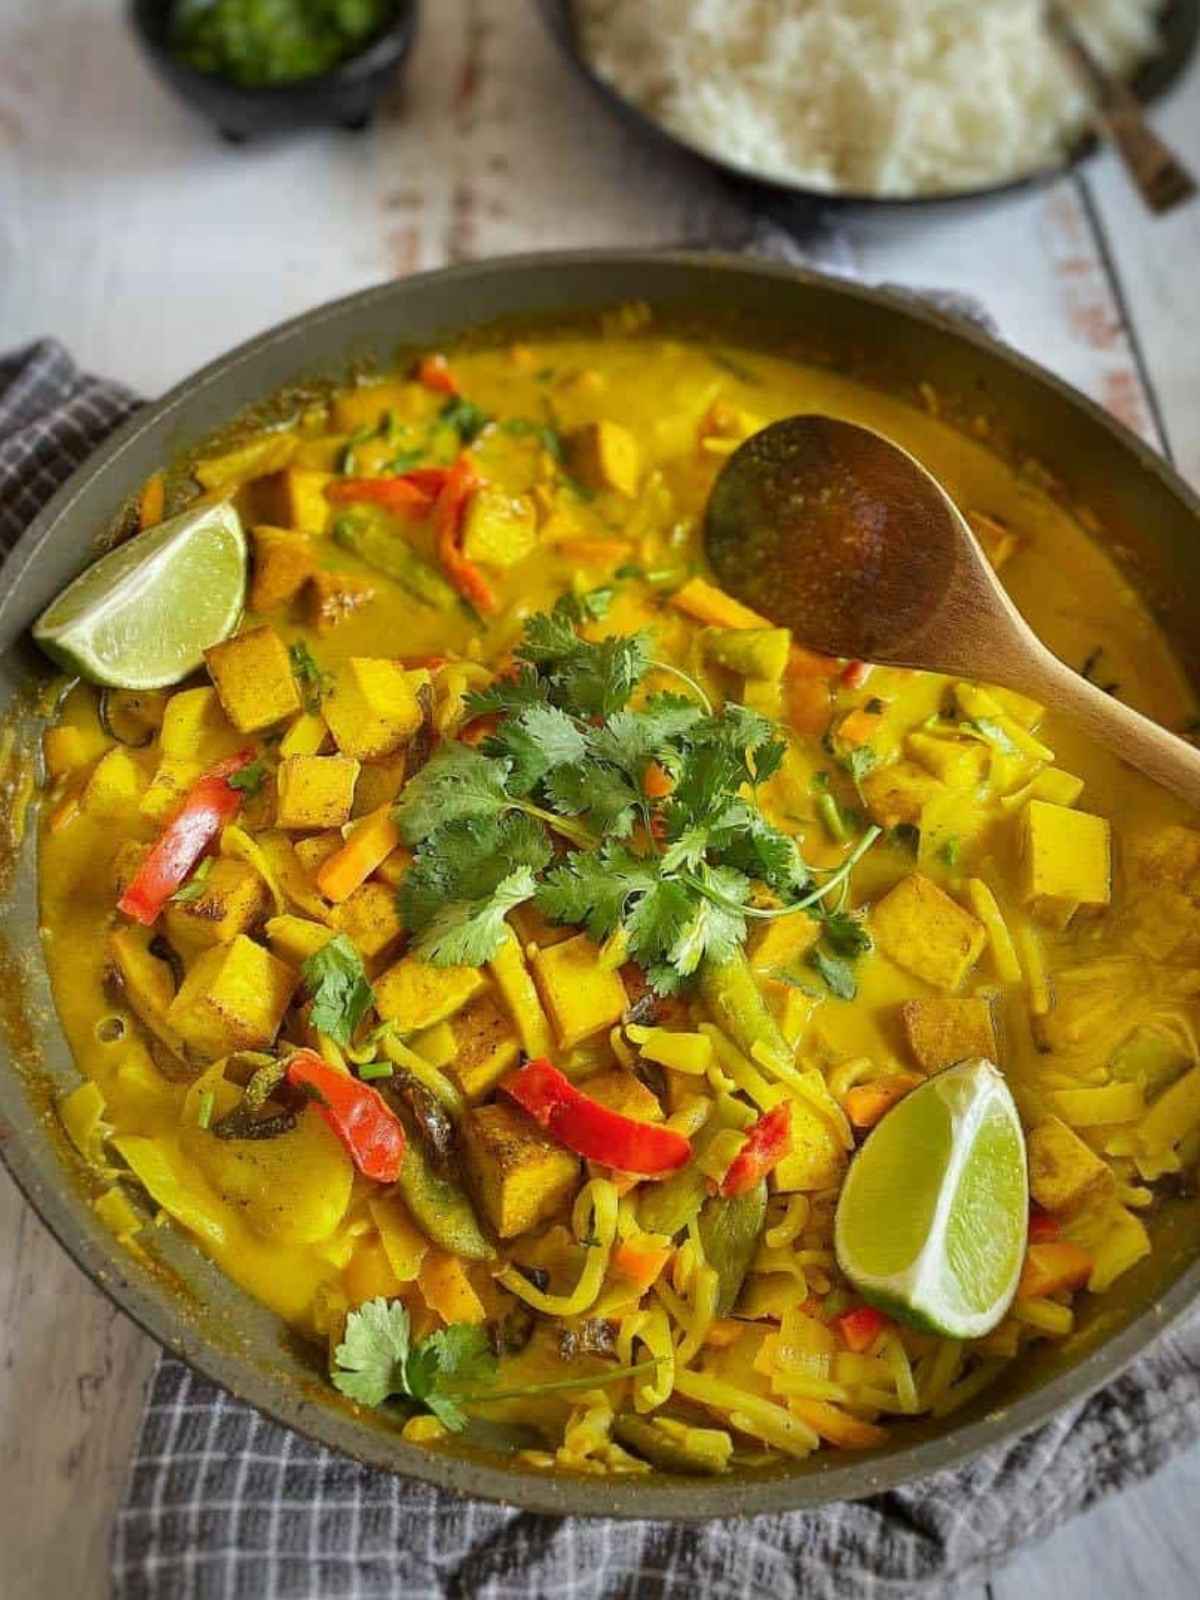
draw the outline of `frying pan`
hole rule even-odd
[[[1200,504],[1178,477],[1123,427],[1047,373],[985,336],[906,298],[785,267],[707,255],[590,252],[528,256],[445,270],[363,292],[283,324],[207,367],[129,421],[68,481],[25,534],[7,563],[0,607],[0,711],[32,749],[41,730],[32,699],[49,670],[28,641],[28,627],[56,592],[83,567],[146,476],[235,416],[296,381],[344,375],[350,363],[411,348],[594,325],[596,312],[637,298],[654,306],[658,327],[741,342],[825,363],[904,396],[935,384],[948,420],[988,417],[996,448],[1018,460],[1038,458],[1058,498],[1099,518],[1102,540],[1153,608],[1195,682],[1200,683]],[[437,1450],[406,1444],[387,1417],[360,1417],[327,1385],[317,1354],[221,1274],[178,1229],[146,1229],[144,1263],[128,1254],[102,1226],[89,1203],[97,1182],[65,1141],[53,1110],[54,1098],[80,1081],[53,1009],[39,948],[34,829],[30,828],[12,866],[0,926],[0,971],[6,979],[0,1006],[0,1154],[34,1208],[91,1279],[157,1340],[267,1415],[364,1462],[461,1492],[551,1513],[693,1519],[785,1510],[871,1494],[956,1465],[1033,1427],[1112,1377],[1194,1301],[1200,1288],[1200,1201],[1169,1200],[1157,1224],[1157,1250],[1086,1310],[1069,1346],[1031,1355],[949,1425],[923,1419],[896,1423],[886,1448],[856,1458],[821,1452],[809,1461],[713,1481],[665,1477],[620,1480],[536,1474],[480,1447]]]

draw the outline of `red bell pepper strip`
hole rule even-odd
[[[457,382],[444,354],[438,352],[425,357],[418,363],[417,374],[418,381],[428,389],[449,395],[455,395],[459,392]]]
[[[165,904],[185,880],[218,832],[236,816],[244,796],[226,780],[254,760],[253,749],[246,749],[216,765],[193,785],[175,814],[149,850],[134,877],[118,901],[118,910],[146,926],[153,924]]]
[[[463,455],[449,471],[444,485],[437,499],[433,512],[438,559],[448,580],[461,595],[480,612],[491,613],[497,609],[497,599],[479,568],[462,553],[460,537],[463,518],[468,500],[479,486],[479,481],[468,458]]]
[[[719,1186],[721,1195],[730,1196],[740,1194],[752,1188],[788,1154],[791,1144],[791,1116],[789,1103],[785,1101],[763,1115],[747,1132],[746,1141],[726,1172]]]
[[[881,1312],[872,1306],[864,1305],[846,1312],[834,1319],[834,1324],[839,1330],[843,1339],[849,1350],[855,1353],[863,1353],[871,1347],[879,1335],[889,1324],[889,1319]]]
[[[1060,1233],[1060,1226],[1057,1219],[1050,1213],[1043,1210],[1039,1207],[1033,1206],[1030,1211],[1028,1227],[1028,1242],[1033,1243],[1044,1243],[1058,1240]]]
[[[436,499],[445,485],[452,469],[444,467],[416,467],[402,475],[406,482],[410,483],[427,495],[431,501]]]
[[[375,504],[396,515],[416,519],[426,517],[433,508],[435,495],[412,481],[410,475],[391,475],[372,478],[350,477],[331,482],[325,488],[326,499],[335,504],[368,502]]]
[[[317,1103],[326,1121],[345,1147],[358,1171],[368,1178],[383,1183],[394,1183],[401,1169],[406,1146],[404,1128],[375,1088],[332,1066],[312,1050],[301,1050],[292,1055],[287,1064],[287,1081],[309,1094]]]
[[[578,1155],[627,1173],[655,1176],[677,1170],[691,1158],[691,1143],[673,1129],[638,1121],[615,1112],[574,1087],[566,1077],[547,1060],[537,1058],[503,1079],[500,1087],[556,1139]]]

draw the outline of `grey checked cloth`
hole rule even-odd
[[[467,1600],[529,1600],[533,1597],[741,1600],[764,1594],[776,1600],[895,1600],[919,1591],[924,1600],[968,1579],[982,1577],[1023,1541],[1039,1538],[1105,1495],[1144,1478],[1200,1437],[1200,1320],[1166,1335],[1116,1382],[1010,1448],[899,1491],[813,1511],[692,1527],[662,1523],[559,1519],[462,1499],[354,1463],[275,1425],[168,1355],[159,1360],[116,1527],[113,1551],[113,1600],[361,1600],[402,1595]],[[0,362],[0,543],[7,550],[46,499],[101,439],[137,406],[126,390],[80,375],[60,346],[45,341]]]

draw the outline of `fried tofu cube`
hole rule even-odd
[[[155,821],[162,821],[179,806],[188,791],[201,775],[204,769],[200,763],[172,757],[163,757],[148,788],[142,796],[138,806],[140,814]]]
[[[1110,826],[1107,819],[1037,799],[1028,801],[1021,819],[1020,839],[1023,898],[1037,918],[1058,927],[1065,927],[1079,906],[1108,905],[1111,895],[1111,849]]]
[[[277,823],[280,828],[300,830],[337,829],[349,819],[360,769],[359,761],[342,756],[297,755],[283,759],[277,770]]]
[[[847,1153],[831,1122],[813,1106],[799,1099],[794,1099],[789,1102],[791,1112],[790,1151],[774,1169],[773,1188],[784,1193],[830,1189],[839,1185],[846,1169]]]
[[[290,724],[279,745],[280,756],[284,758],[295,756],[314,756],[322,753],[329,742],[329,733],[323,717],[317,713],[303,712]]]
[[[933,1072],[962,1060],[981,1057],[996,1062],[997,1044],[991,1005],[983,998],[945,998],[911,999],[900,1006],[900,1018],[911,1054],[919,1066],[927,1072]]]
[[[509,494],[498,488],[485,486],[472,495],[464,518],[462,539],[464,555],[471,561],[502,569],[516,565],[532,553],[538,542],[536,507],[528,496]]]
[[[245,862],[229,857],[217,857],[212,863],[195,898],[168,901],[165,916],[165,929],[168,939],[185,952],[229,941],[253,927],[266,909],[268,893],[261,876]]]
[[[430,680],[427,672],[407,672],[400,662],[386,658],[354,657],[340,664],[322,710],[340,753],[365,762],[388,758],[409,741],[421,726],[424,714],[418,694]]]
[[[329,913],[332,926],[349,937],[365,959],[369,960],[382,954],[402,934],[403,926],[396,905],[395,894],[386,884],[369,879]]]
[[[351,814],[354,819],[365,816],[394,800],[404,785],[407,767],[407,754],[402,750],[395,755],[382,760],[364,764],[360,773]]]
[[[94,767],[80,796],[80,808],[86,814],[98,820],[113,820],[130,816],[137,808],[147,782],[142,769],[134,756],[125,747],[117,746],[106,753]]]
[[[619,974],[600,965],[598,946],[585,934],[579,934],[569,940],[537,951],[530,961],[534,978],[557,1037],[560,1048],[569,1049],[619,1022],[629,1001]]]
[[[510,1238],[523,1233],[564,1206],[578,1185],[581,1167],[577,1157],[547,1136],[525,1112],[505,1102],[469,1109],[462,1123],[465,1160],[481,1206],[499,1237]]]
[[[242,933],[230,942],[213,947],[197,959],[168,1009],[167,1022],[199,1057],[214,1060],[239,1049],[262,1049],[272,1044],[299,979],[296,971]]]
[[[888,765],[875,768],[862,779],[862,792],[873,819],[880,826],[890,829],[903,824],[918,825],[926,802],[944,792],[944,785],[924,767],[912,761],[902,759]]]
[[[631,1072],[616,1068],[589,1076],[580,1086],[588,1096],[613,1111],[641,1122],[660,1122],[663,1117],[662,1107],[656,1095]]]
[[[905,738],[905,750],[909,756],[949,787],[960,790],[974,788],[982,781],[988,761],[988,748],[977,740],[942,737],[915,730]]]
[[[1071,1211],[1100,1191],[1113,1188],[1115,1181],[1111,1168],[1065,1123],[1055,1116],[1030,1129],[1027,1139],[1030,1191],[1034,1200],[1048,1212]]]
[[[265,925],[265,931],[272,953],[282,961],[299,969],[308,958],[322,948],[335,934],[335,930],[326,924],[292,914],[283,914],[270,918]]]
[[[234,637],[205,651],[205,660],[225,714],[241,734],[259,731],[293,715],[301,709],[299,693],[292,673],[287,649],[282,639],[272,627],[264,625]]]
[[[197,763],[203,768],[237,751],[240,742],[238,733],[225,714],[216,690],[211,685],[172,694],[166,703],[159,738],[162,757]]]
[[[802,959],[821,937],[821,922],[803,910],[771,921],[755,940],[750,951],[751,966],[759,974],[769,974],[782,969],[789,969]]]
[[[313,575],[309,584],[307,614],[308,623],[321,636],[325,636],[349,617],[373,600],[378,590],[374,583],[341,571],[320,570]]]
[[[520,1052],[520,1041],[512,1019],[495,991],[489,988],[475,997],[458,1014],[450,1025],[454,1039],[454,1053],[449,1069],[468,1100],[476,1101],[486,1097],[506,1073],[516,1065]]]
[[[899,966],[933,986],[948,992],[958,989],[984,949],[987,936],[983,924],[922,873],[913,873],[895,886],[872,908],[871,927],[878,947]]]
[[[1173,823],[1137,841],[1131,852],[1137,874],[1145,883],[1158,887],[1167,887],[1182,891],[1194,897],[1200,886],[1200,831]]]
[[[327,486],[336,479],[334,473],[306,468],[290,467],[273,475],[258,486],[256,495],[257,505],[264,522],[295,531],[318,536],[325,534],[332,508],[325,494]]]
[[[261,613],[289,604],[318,569],[317,553],[311,537],[304,533],[260,524],[251,530],[253,570],[249,596],[250,609]]]
[[[582,482],[595,489],[615,491],[631,498],[637,494],[641,473],[640,451],[636,438],[628,428],[611,420],[603,420],[587,424],[572,435],[569,444],[570,467]]]
[[[460,1011],[487,983],[484,974],[477,968],[457,966],[435,966],[411,956],[404,956],[387,969],[375,982],[376,1007],[382,1020],[393,1022],[405,1033],[422,1031]]]

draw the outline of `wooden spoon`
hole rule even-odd
[[[726,462],[709,497],[704,533],[707,554],[725,590],[794,634],[798,641],[832,655],[956,675],[1015,689],[1075,718],[1087,735],[1191,804],[1200,807],[1200,751],[1110,696],[1057,659],[1031,631],[999,582],[963,516],[934,477],[904,449],[865,427],[824,415],[785,418],[749,438]]]

